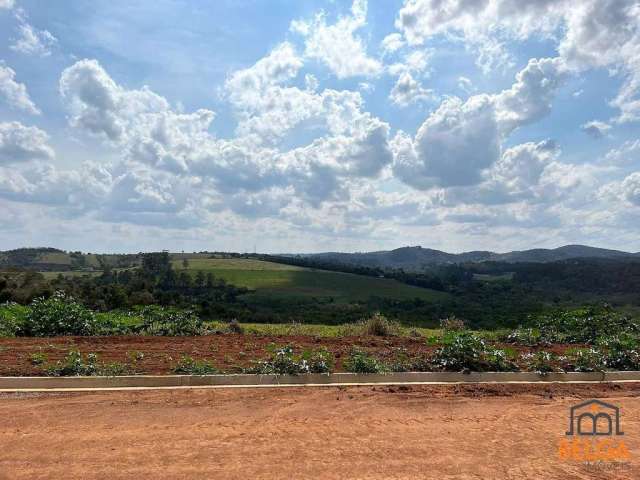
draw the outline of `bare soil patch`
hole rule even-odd
[[[0,395],[0,478],[21,479],[45,478],[94,479],[164,478],[169,479],[304,479],[308,478],[337,479],[631,479],[640,478],[640,383],[619,384],[557,385],[477,385],[263,389],[189,390],[12,395]],[[569,406],[587,398],[603,398],[621,408],[625,441],[632,457],[625,465],[591,465],[558,459],[557,446],[567,428]]]
[[[44,354],[49,362],[61,361],[70,350],[78,350],[84,353],[97,353],[101,362],[130,362],[135,353],[142,352],[143,358],[136,362],[136,372],[142,374],[169,374],[176,363],[182,356],[208,360],[217,368],[224,371],[233,372],[251,366],[253,361],[265,359],[269,345],[292,345],[297,351],[323,347],[334,354],[336,361],[336,371],[343,371],[342,364],[354,347],[371,353],[383,360],[393,358],[401,349],[411,356],[426,355],[434,351],[435,347],[427,345],[424,338],[400,337],[350,337],[324,338],[309,336],[270,336],[231,334],[221,334],[194,337],[116,336],[92,337],[10,338],[0,338],[0,376],[34,376],[43,374],[43,366],[32,363],[33,354]],[[558,353],[562,353],[569,347],[563,344],[543,348]],[[518,351],[536,351],[528,348],[511,346]]]

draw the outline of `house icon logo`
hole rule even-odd
[[[570,436],[620,436],[625,434],[621,431],[620,422],[620,415],[619,408],[614,405],[598,400],[592,399],[576,405],[570,408],[569,422],[569,428],[565,435]]]
[[[612,465],[616,467],[624,467],[631,458],[631,453],[625,443],[625,435],[621,428],[619,407],[600,400],[592,399],[570,407],[569,418],[569,427],[564,436],[560,437],[558,443],[558,458],[562,461],[573,461],[601,467],[605,465]]]

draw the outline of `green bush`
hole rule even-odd
[[[600,339],[598,343],[598,348],[602,353],[606,367],[615,370],[640,370],[640,352],[638,340],[630,335],[618,335],[611,337],[605,337]]]
[[[521,326],[509,334],[506,339],[506,342],[509,343],[527,346],[536,346],[545,343],[541,334],[540,330],[537,328],[526,328]]]
[[[158,306],[151,306],[143,308],[140,314],[142,320],[142,324],[139,330],[144,334],[148,335],[167,336],[185,336],[200,335],[204,333],[204,325],[202,321],[195,312],[188,310],[178,310],[168,309]]]
[[[511,371],[517,369],[513,362],[509,361],[505,352],[489,347],[483,339],[468,331],[450,332],[443,337],[443,346],[437,349],[434,356],[434,365],[439,368],[448,371]]]
[[[434,367],[430,358],[420,356],[416,357],[413,357],[408,354],[405,348],[400,348],[395,351],[392,359],[388,364],[389,370],[393,372],[422,372],[433,371]]]
[[[246,370],[247,373],[261,374],[294,375],[310,373],[330,373],[334,364],[334,360],[331,353],[324,349],[303,351],[302,355],[296,355],[291,346],[279,347],[272,346],[268,349],[271,351],[270,359],[258,362],[254,367]]]
[[[108,312],[95,312],[97,335],[124,335],[131,334],[136,332],[141,322],[141,320],[135,313],[119,311],[112,311]]]
[[[97,325],[96,318],[93,312],[63,292],[57,291],[49,299],[37,298],[31,304],[27,313],[22,334],[29,336],[85,335],[94,335],[97,331]]]
[[[209,362],[205,360],[196,360],[189,356],[183,356],[177,364],[173,367],[173,372],[177,374],[190,375],[209,375],[218,373],[218,370]]]
[[[574,343],[595,344],[598,338],[613,335],[630,334],[635,335],[640,334],[640,324],[630,317],[617,313],[606,306],[600,309],[588,308],[557,312],[551,315],[544,315],[534,320],[535,326],[540,332],[542,340],[548,343]]]
[[[343,335],[350,336],[396,336],[400,335],[402,330],[400,324],[394,321],[389,320],[383,315],[379,313],[375,313],[368,318],[354,324],[345,326],[343,330]]]
[[[22,333],[29,308],[12,302],[8,302],[0,305],[0,337],[13,337]]]
[[[90,353],[85,356],[81,354],[78,350],[73,350],[68,353],[63,361],[59,361],[55,364],[48,367],[46,372],[50,375],[55,376],[87,376],[98,375],[99,367],[97,360],[98,358],[96,354]]]
[[[577,348],[568,350],[566,354],[573,370],[579,372],[597,372],[605,370],[606,366],[606,362],[604,356],[600,350],[590,347],[592,348]]]
[[[356,373],[384,373],[388,371],[388,368],[385,364],[374,357],[363,351],[357,350],[352,350],[352,351],[347,359],[344,363],[344,367],[347,372]]]
[[[333,354],[324,348],[309,350],[304,350],[301,357],[303,362],[306,362],[309,373],[330,373],[333,369],[335,362]]]
[[[553,372],[561,371],[558,365],[560,358],[552,352],[542,350],[535,353],[529,353],[522,356],[529,371],[533,371],[539,374],[544,375]]]

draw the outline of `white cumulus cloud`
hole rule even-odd
[[[23,162],[33,160],[48,160],[54,158],[54,152],[48,143],[49,138],[46,132],[36,127],[29,127],[17,122],[0,122],[0,164],[7,164]]]
[[[305,56],[322,62],[339,78],[346,78],[356,76],[376,76],[382,72],[382,64],[378,60],[368,56],[365,41],[356,32],[366,25],[367,7],[367,0],[354,0],[350,15],[341,16],[334,24],[328,24],[324,12],[318,13],[312,21],[299,20],[292,22],[291,29],[305,37]]]
[[[24,84],[20,83],[15,80],[15,71],[9,67],[0,63],[0,94],[11,107],[25,111],[25,112],[37,115],[41,113],[31,99]]]

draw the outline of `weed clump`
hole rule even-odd
[[[28,308],[13,302],[8,302],[0,305],[0,337],[14,337],[22,333],[26,319]]]
[[[451,315],[446,318],[440,320],[440,326],[443,331],[448,332],[457,332],[465,330],[466,328],[465,322],[461,319],[457,318],[455,315]]]
[[[158,306],[147,306],[140,312],[143,320],[140,329],[142,334],[162,336],[192,336],[204,334],[204,324],[197,314],[191,310],[178,310],[168,309]]]
[[[589,348],[577,348],[571,349],[566,352],[569,362],[570,367],[577,372],[595,372],[604,371],[606,368],[606,362],[602,352],[595,348],[591,347]]]
[[[228,323],[227,328],[230,333],[240,334],[244,334],[244,330],[243,328],[237,320],[238,319],[233,319]]]
[[[68,352],[64,360],[59,361],[52,365],[48,365],[45,370],[46,374],[50,376],[112,376],[123,375],[131,373],[130,369],[127,365],[117,362],[108,363],[108,364],[98,362],[98,356],[94,353],[90,353],[83,355],[79,350],[73,350]]]
[[[434,356],[434,366],[446,371],[513,371],[517,369],[516,365],[508,359],[505,351],[491,348],[483,339],[468,331],[446,333],[443,338],[443,346],[437,349]]]
[[[562,370],[559,366],[560,358],[552,352],[542,350],[534,353],[528,353],[522,356],[528,370],[543,375],[554,372],[562,372]]]
[[[364,351],[353,349],[344,364],[344,367],[347,372],[356,373],[386,373],[389,369],[385,364],[373,356]]]
[[[402,330],[399,323],[388,319],[383,315],[379,313],[375,313],[371,316],[353,325],[346,326],[343,333],[348,336],[380,336],[384,337],[389,336],[399,336]]]
[[[640,370],[640,350],[638,340],[630,335],[618,335],[614,336],[601,338],[598,343],[598,347],[606,367],[615,370]]]
[[[172,371],[177,374],[184,375],[209,375],[219,373],[219,371],[209,362],[205,360],[196,360],[189,356],[183,356],[174,367]]]
[[[300,355],[296,354],[291,346],[279,347],[272,346],[270,358],[256,363],[254,367],[245,370],[246,373],[263,374],[288,375],[295,375],[311,373],[331,373],[335,362],[332,354],[325,349],[306,350]]]

